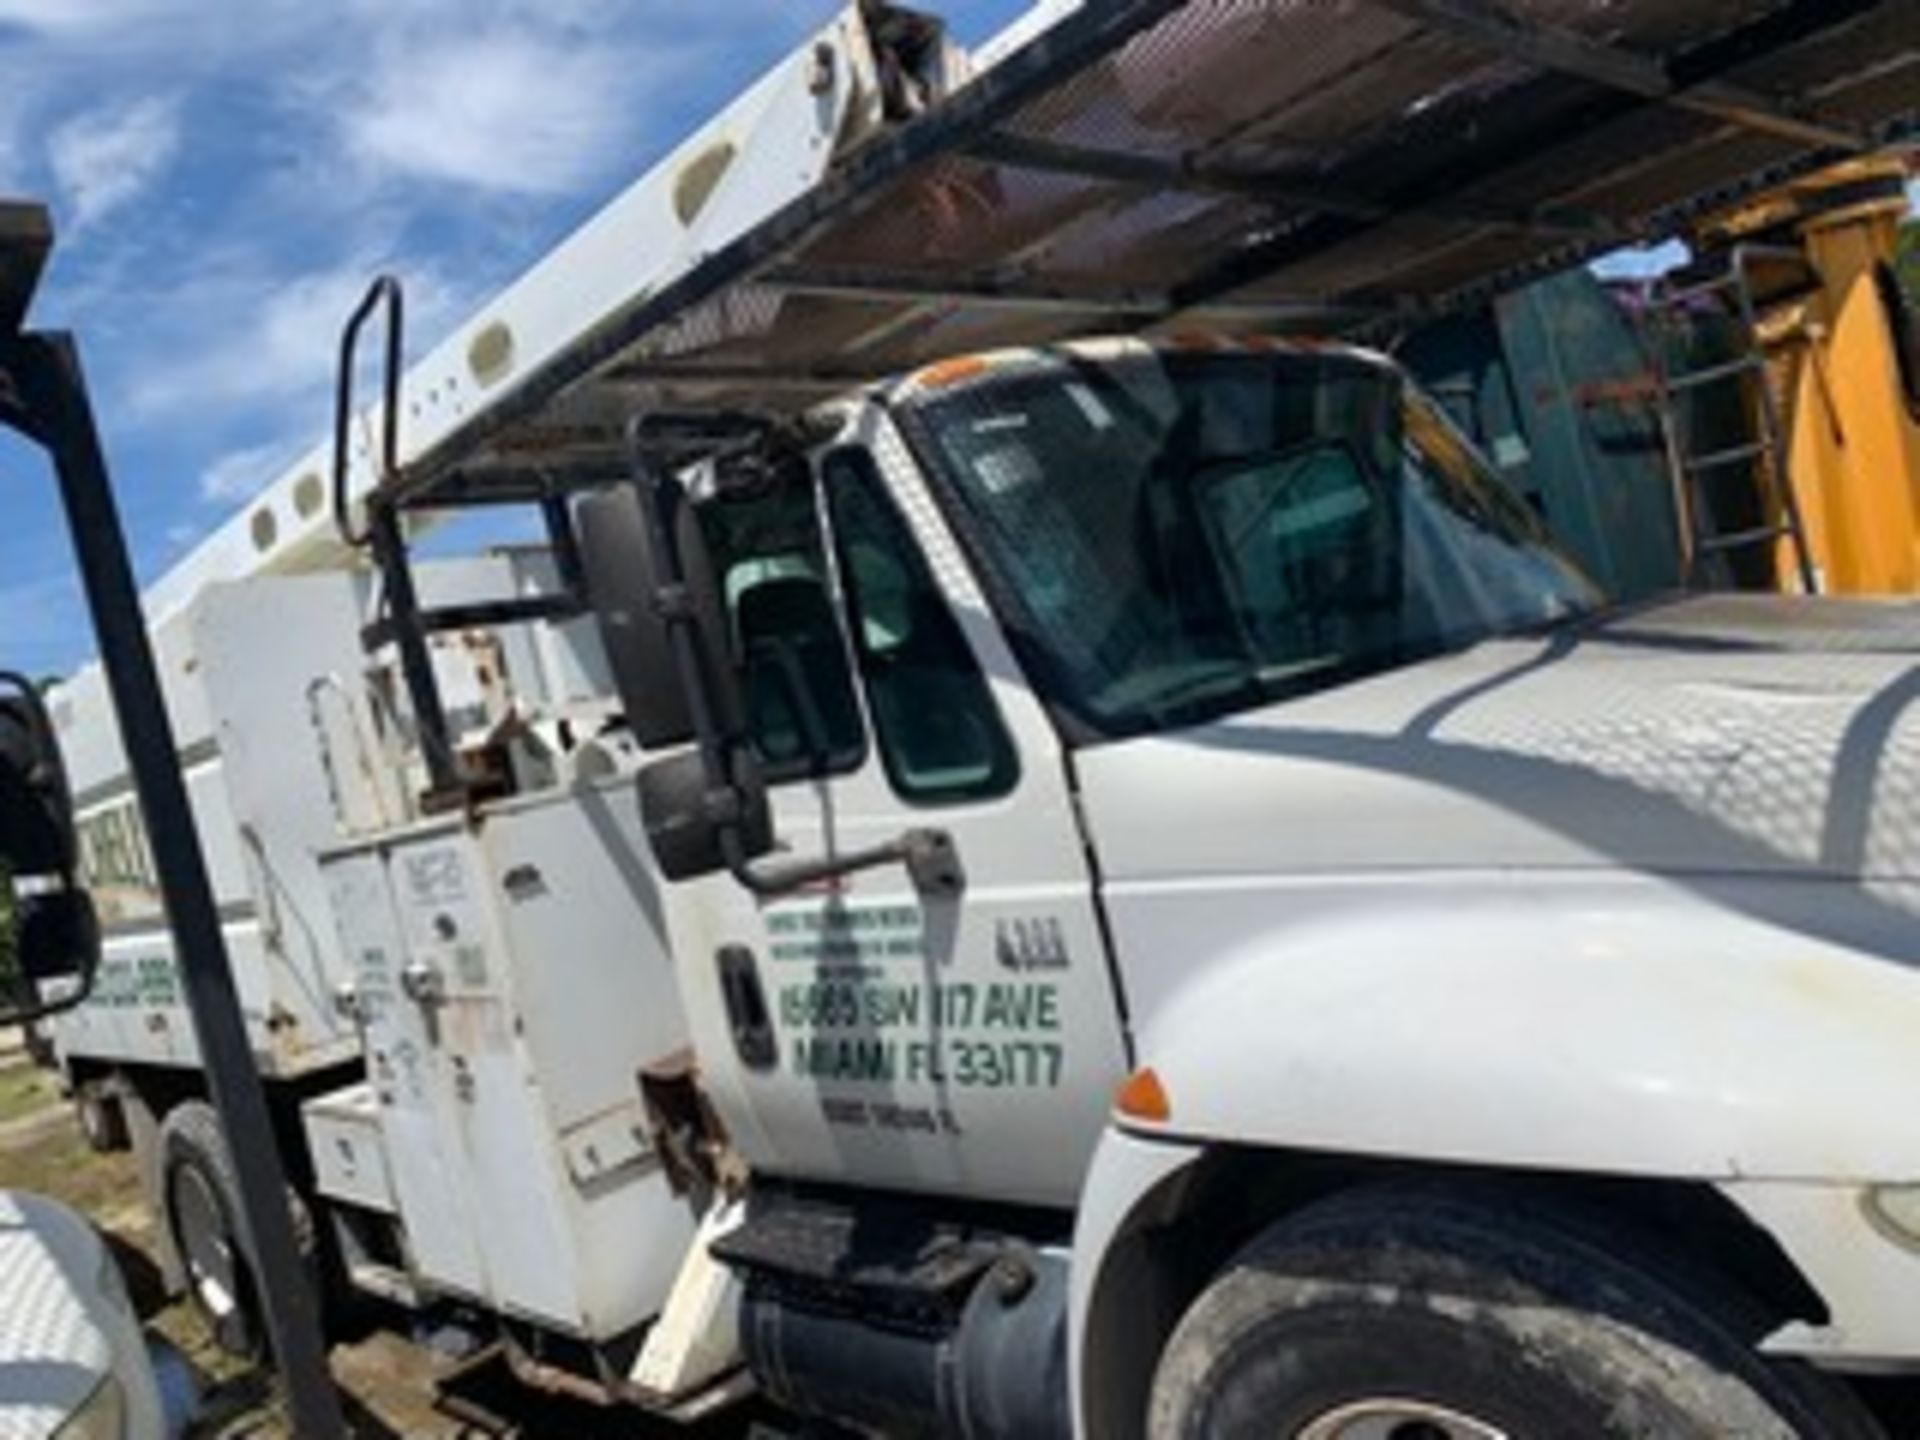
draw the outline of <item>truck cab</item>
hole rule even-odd
[[[1845,1374],[1920,1364],[1920,1149],[1883,1100],[1917,1085],[1920,729],[1911,714],[1920,618],[1907,604],[1711,596],[1612,608],[1431,403],[1383,356],[1319,343],[1099,341],[945,361],[790,425],[658,456],[641,488],[582,508],[588,573],[631,724],[667,749],[639,775],[677,976],[717,1134],[754,1176],[743,1221],[711,1247],[745,1286],[740,1335],[755,1375],[789,1404],[890,1433],[1239,1435],[1257,1414],[1310,1436],[1531,1434],[1543,1414],[1589,1434],[1873,1434]]]

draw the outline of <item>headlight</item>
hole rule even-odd
[[[124,1391],[118,1378],[109,1373],[100,1383],[80,1408],[53,1433],[53,1440],[125,1440],[126,1408]]]
[[[1865,1195],[1865,1205],[1869,1218],[1884,1235],[1907,1248],[1920,1250],[1920,1185],[1890,1185],[1870,1188]]]

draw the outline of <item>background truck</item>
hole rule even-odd
[[[225,827],[227,920],[319,1264],[352,1290],[475,1314],[524,1378],[683,1415],[758,1383],[799,1409],[889,1433],[1235,1434],[1276,1413],[1303,1435],[1516,1433],[1543,1413],[1612,1433],[1873,1433],[1845,1372],[1909,1367],[1913,1152],[1874,1101],[1909,1083],[1912,741],[1900,706],[1917,642],[1907,609],[1705,599],[1629,613],[1607,609],[1437,409],[1376,353],[1263,332],[1388,324],[1402,304],[1442,311],[1700,205],[1888,139],[1912,128],[1907,10],[1650,6],[1617,24],[1421,4],[1231,9],[1113,0],[1026,26],[975,67],[924,16],[871,4],[849,11],[403,376],[398,285],[381,281],[346,330],[337,430],[147,596],[203,817]],[[199,1300],[236,1344],[258,1330],[192,1060],[106,1022],[61,1041],[77,1076],[146,1107],[153,1185]],[[533,511],[550,540],[541,555],[416,564],[420,525],[480,505]],[[389,326],[383,401],[352,407],[356,342],[377,316]],[[143,989],[125,1005],[149,1033],[165,1010]],[[1097,327],[1152,332],[1150,341],[1069,342]]]

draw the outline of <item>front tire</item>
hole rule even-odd
[[[1436,1190],[1392,1188],[1333,1198],[1278,1223],[1240,1254],[1194,1303],[1176,1329],[1156,1372],[1149,1414],[1150,1440],[1572,1440],[1871,1440],[1881,1433],[1848,1390],[1805,1367],[1767,1362],[1751,1346],[1768,1324],[1743,1297],[1672,1280],[1673,1267],[1637,1258],[1634,1244],[1538,1206]]]

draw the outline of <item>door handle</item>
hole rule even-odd
[[[716,957],[723,1000],[738,1057],[745,1067],[753,1071],[771,1070],[777,1062],[777,1045],[754,954],[748,947],[728,944],[719,950]]]

